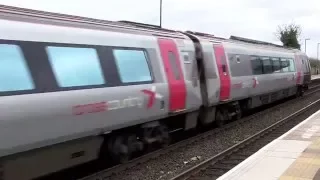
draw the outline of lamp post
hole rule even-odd
[[[318,43],[317,46],[317,60],[319,60],[319,45],[320,43]]]
[[[160,29],[162,26],[162,0],[160,0]]]
[[[310,38],[306,38],[305,41],[305,54],[306,52],[306,44],[307,40],[310,40]]]

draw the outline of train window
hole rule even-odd
[[[263,68],[261,60],[257,57],[253,56],[251,58],[251,62],[252,70],[254,75],[259,75],[263,73]]]
[[[105,83],[100,65],[98,56],[95,49],[89,48],[62,47],[48,46],[46,49],[54,74],[60,87],[72,87],[81,86],[100,85]]]
[[[148,64],[147,59],[146,53],[142,50],[137,50],[119,49],[115,49],[114,48],[113,53],[115,57],[116,63],[120,76],[122,82],[125,83],[142,82],[151,81],[152,79]]]
[[[295,67],[294,60],[293,59],[289,59],[289,70],[290,72],[294,72],[295,71]]]
[[[266,57],[261,57],[263,65],[263,70],[264,74],[268,74],[273,72],[272,66],[270,58]]]
[[[34,86],[32,78],[22,52],[19,46],[10,44],[0,44],[0,57],[1,55],[0,64],[0,91],[3,92],[10,91],[14,91],[29,90],[34,89]]]
[[[174,75],[176,80],[178,80],[182,77],[180,77],[180,74],[178,66],[177,62],[178,64],[175,54],[171,51],[169,51],[168,56],[169,54],[169,59],[170,65],[173,70]]]
[[[276,72],[280,72],[281,69],[280,60],[279,58],[272,58],[272,63],[273,71]]]
[[[288,64],[289,66],[289,61],[286,59],[281,58],[281,64],[282,72],[289,72],[289,67]]]
[[[22,52],[19,46],[11,44],[0,44],[0,57],[1,55],[0,64],[0,90],[1,92],[12,91],[16,91],[29,90],[34,89],[34,86],[32,78]]]

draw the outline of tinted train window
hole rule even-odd
[[[83,86],[96,85],[100,85],[105,83],[97,54],[95,49],[87,48],[61,47],[50,46],[46,48],[49,58],[49,60],[53,69],[54,74],[60,87],[68,87]]]
[[[289,59],[289,70],[290,72],[294,72],[295,71],[295,67],[294,60],[293,59]]]
[[[178,63],[176,57],[173,52],[169,51],[168,56],[169,54],[169,59],[170,65],[172,69],[176,80],[178,80],[182,77],[180,77],[179,67],[177,63]]]
[[[281,68],[280,63],[280,59],[278,58],[272,58],[272,63],[273,71],[276,72],[280,72]]]
[[[221,62],[221,67],[223,72],[226,73],[227,73],[227,60],[225,55],[223,55],[225,54],[221,55],[221,60],[220,58]]]
[[[261,59],[262,59],[263,66],[263,70],[264,74],[272,73],[273,71],[271,61],[270,59],[266,57],[262,57]]]
[[[287,66],[288,67],[283,67],[285,66],[290,63],[289,62],[287,59],[281,59],[281,64],[283,73],[284,72],[289,72],[289,67]]]
[[[119,72],[121,80],[124,83],[140,82],[151,81],[152,79],[147,61],[147,58],[145,52],[141,50],[134,50],[115,49],[113,52]]]
[[[253,73],[254,75],[258,75],[263,73],[263,68],[262,63],[260,59],[257,58],[259,57],[251,57],[251,62]]]
[[[34,89],[34,85],[28,68],[24,58],[23,54],[20,49],[17,45],[1,44],[0,45],[0,57],[1,55],[0,64],[0,91],[3,92],[8,91],[12,91],[29,90]]]

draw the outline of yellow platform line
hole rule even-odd
[[[318,138],[310,144],[301,154],[290,166],[282,175],[279,179],[280,180],[313,180],[317,172],[320,168],[320,138]]]

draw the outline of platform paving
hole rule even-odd
[[[313,75],[311,76],[311,80],[315,79],[319,79],[320,78],[320,74],[318,75]]]
[[[218,178],[218,180],[320,180],[320,110],[315,113],[292,129],[280,137],[276,139],[264,147],[241,163],[229,171],[225,174]]]

